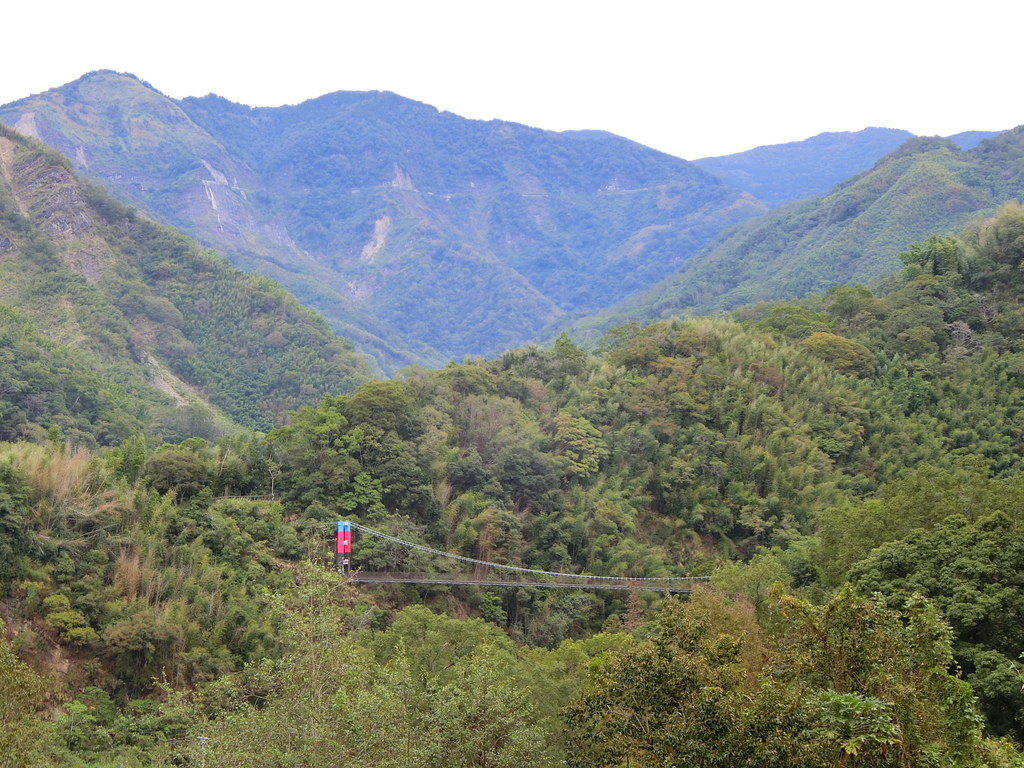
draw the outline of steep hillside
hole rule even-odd
[[[724,228],[761,213],[765,207],[689,163],[603,132],[555,133],[499,121],[471,121],[389,93],[336,93],[296,106],[252,109],[214,96],[172,102],[133,77],[100,71],[65,86],[0,109],[0,117],[57,147],[104,183],[223,252],[240,266],[273,275],[374,354],[386,370],[411,361],[436,363],[470,354],[493,354],[533,338],[545,325],[566,312],[593,312],[652,284],[680,266]]]
[[[581,328],[603,328],[631,320],[647,320],[688,312],[704,312],[734,308],[753,301],[797,297],[824,290],[833,285],[856,281],[868,281],[900,267],[895,254],[930,234],[956,232],[970,219],[1004,202],[1019,199],[1024,192],[1024,128],[1013,129],[982,142],[974,150],[962,151],[948,139],[914,138],[878,162],[871,170],[847,180],[826,197],[786,205],[755,221],[747,222],[724,234],[685,267],[655,287],[581,324]]]
[[[909,131],[885,128],[867,128],[856,132],[830,132],[820,134],[805,140],[759,147],[743,152],[725,156],[704,158],[694,161],[697,165],[718,177],[734,188],[746,190],[773,207],[827,194],[836,185],[852,176],[868,169],[881,157],[891,152],[913,136]]]
[[[6,439],[37,436],[39,429],[77,430],[85,442],[116,443],[146,428],[166,437],[215,434],[231,423],[215,412],[218,408],[237,424],[264,430],[272,428],[285,411],[334,392],[350,390],[370,375],[368,364],[347,343],[332,334],[325,324],[270,280],[245,275],[170,228],[154,224],[94,186],[79,182],[63,157],[4,127],[0,133],[0,325],[7,341],[0,404],[0,430]]]

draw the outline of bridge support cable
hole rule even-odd
[[[338,522],[339,552],[337,556],[341,560],[342,526],[348,526],[347,531],[354,530],[406,548],[420,551],[440,557],[471,564],[484,570],[484,576],[461,574],[432,574],[356,571],[351,574],[359,582],[372,583],[469,584],[500,586],[528,586],[539,587],[684,592],[690,592],[694,582],[708,580],[707,576],[693,576],[656,578],[650,577],[638,578],[565,573],[532,569],[481,560],[451,553],[403,540],[389,534],[351,522]],[[351,533],[349,533],[346,558],[351,558]],[[500,572],[492,575],[491,569]]]

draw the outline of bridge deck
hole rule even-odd
[[[361,583],[392,583],[518,587],[533,587],[579,589],[589,589],[691,593],[694,579],[648,579],[633,581],[616,578],[591,576],[535,578],[517,578],[514,574],[488,575],[479,576],[464,574],[431,574],[400,572],[381,572],[353,571],[351,577]]]

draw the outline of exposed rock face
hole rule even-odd
[[[27,111],[22,113],[14,125],[15,129],[24,135],[37,139],[41,138],[35,121],[36,113],[33,111]]]
[[[46,167],[41,161],[37,161],[23,171],[25,182],[21,185],[20,196],[30,198],[36,201],[30,208],[30,215],[41,223],[45,232],[55,240],[68,241],[85,235],[93,226],[90,217],[85,213],[81,190],[73,182],[72,175],[62,168]]]

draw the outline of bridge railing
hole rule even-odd
[[[704,581],[707,577],[630,579],[622,577],[578,576],[569,574],[536,576],[511,572],[489,572],[484,574],[389,572],[355,571],[350,574],[353,579],[361,583],[392,583],[499,586],[531,586],[553,588],[647,591],[685,593],[692,591],[694,582]]]

